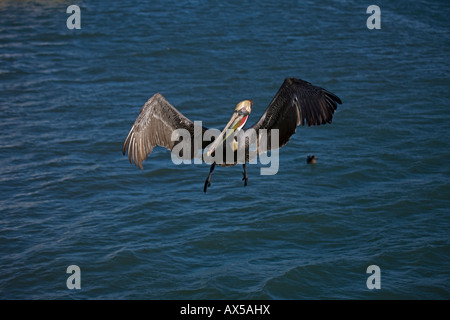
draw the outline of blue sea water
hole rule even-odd
[[[446,1],[377,1],[381,11],[381,29],[367,29],[367,8],[373,2],[349,1],[76,1],[0,1],[0,299],[450,299],[450,139],[449,90],[450,7]],[[280,150],[280,169],[275,176],[260,176],[261,164],[248,166],[249,184],[243,187],[241,166],[215,169],[209,193],[203,194],[203,183],[209,171],[208,165],[173,165],[168,149],[156,148],[145,162],[143,171],[130,164],[120,149],[144,102],[159,91],[188,118],[222,130],[238,101],[253,98],[254,104],[249,123],[257,121],[286,77],[299,77],[334,93],[342,99],[331,125],[299,128],[287,145]],[[67,29],[68,5],[80,6],[81,29]],[[67,289],[69,265],[80,266],[81,289]],[[381,289],[368,289],[368,266],[379,266]],[[316,165],[305,164],[309,153],[319,157]]]

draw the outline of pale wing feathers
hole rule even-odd
[[[142,163],[152,151],[155,146],[161,146],[171,150],[177,141],[171,140],[173,130],[182,128],[187,130],[193,134],[194,123],[187,118],[168,102],[161,94],[157,93],[148,100],[141,109],[139,114],[132,127],[123,145],[123,154],[125,155],[128,150],[129,163],[134,163],[141,169],[143,168]]]

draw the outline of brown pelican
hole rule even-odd
[[[295,132],[298,125],[320,125],[332,122],[332,118],[338,104],[342,103],[339,97],[328,91],[303,80],[295,78],[286,78],[260,119],[248,129],[242,131],[247,132],[250,128],[258,134],[264,130],[267,134],[267,142],[274,129],[278,130],[278,143],[273,144],[279,148],[285,145]],[[157,145],[173,151],[183,139],[174,139],[173,134],[176,129],[185,129],[192,140],[197,139],[199,135],[203,136],[208,129],[202,126],[200,128],[169,103],[160,93],[156,93],[144,104],[123,145],[123,155],[128,151],[129,162],[134,163],[142,169],[142,163]],[[241,131],[248,119],[253,104],[252,100],[244,100],[237,104],[232,117],[221,133],[214,141],[210,140],[204,141],[197,148],[207,150],[202,156],[214,156],[219,147],[225,149],[228,143],[224,143],[230,135],[234,134],[231,145],[233,152],[244,145],[241,140],[236,138],[236,133]],[[210,185],[211,176],[216,164],[223,166],[229,166],[243,163],[244,185],[247,186],[248,179],[245,162],[249,162],[249,142],[245,141],[245,160],[240,162],[234,157],[233,163],[212,161],[209,173],[204,185],[204,193]],[[255,153],[260,154],[272,150],[270,141],[264,148],[258,141]],[[191,143],[192,152],[180,153],[180,157],[194,158],[197,154],[193,144]]]

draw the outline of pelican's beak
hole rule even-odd
[[[221,133],[210,146],[207,152],[207,157],[214,153],[215,150],[226,141],[227,138],[237,130],[240,130],[245,124],[251,111],[252,104],[252,100],[244,100],[237,105],[233,114],[230,120]]]

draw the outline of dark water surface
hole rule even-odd
[[[368,4],[357,1],[146,1],[81,1],[81,30],[69,30],[66,25],[68,1],[0,1],[0,299],[244,299],[450,299],[450,207],[449,24],[450,7],[446,1],[381,1],[381,30],[369,30],[366,26]],[[223,129],[238,101],[251,98],[255,102],[249,124],[255,123],[287,76],[299,77],[329,90],[343,99],[331,125],[299,128],[288,144],[280,150],[280,170],[275,176],[260,176],[261,164],[249,166],[249,186],[243,187],[241,167],[216,168],[208,194],[201,191],[209,169],[208,165],[173,165],[168,149],[156,148],[139,171],[121,153],[122,144],[143,103],[158,91],[192,120],[202,120],[205,126]],[[68,265],[78,265],[81,270],[81,290],[69,290],[66,285]],[[369,265],[378,265],[381,271],[381,289],[369,290],[366,284]],[[305,164],[308,153],[319,157],[316,165]]]

